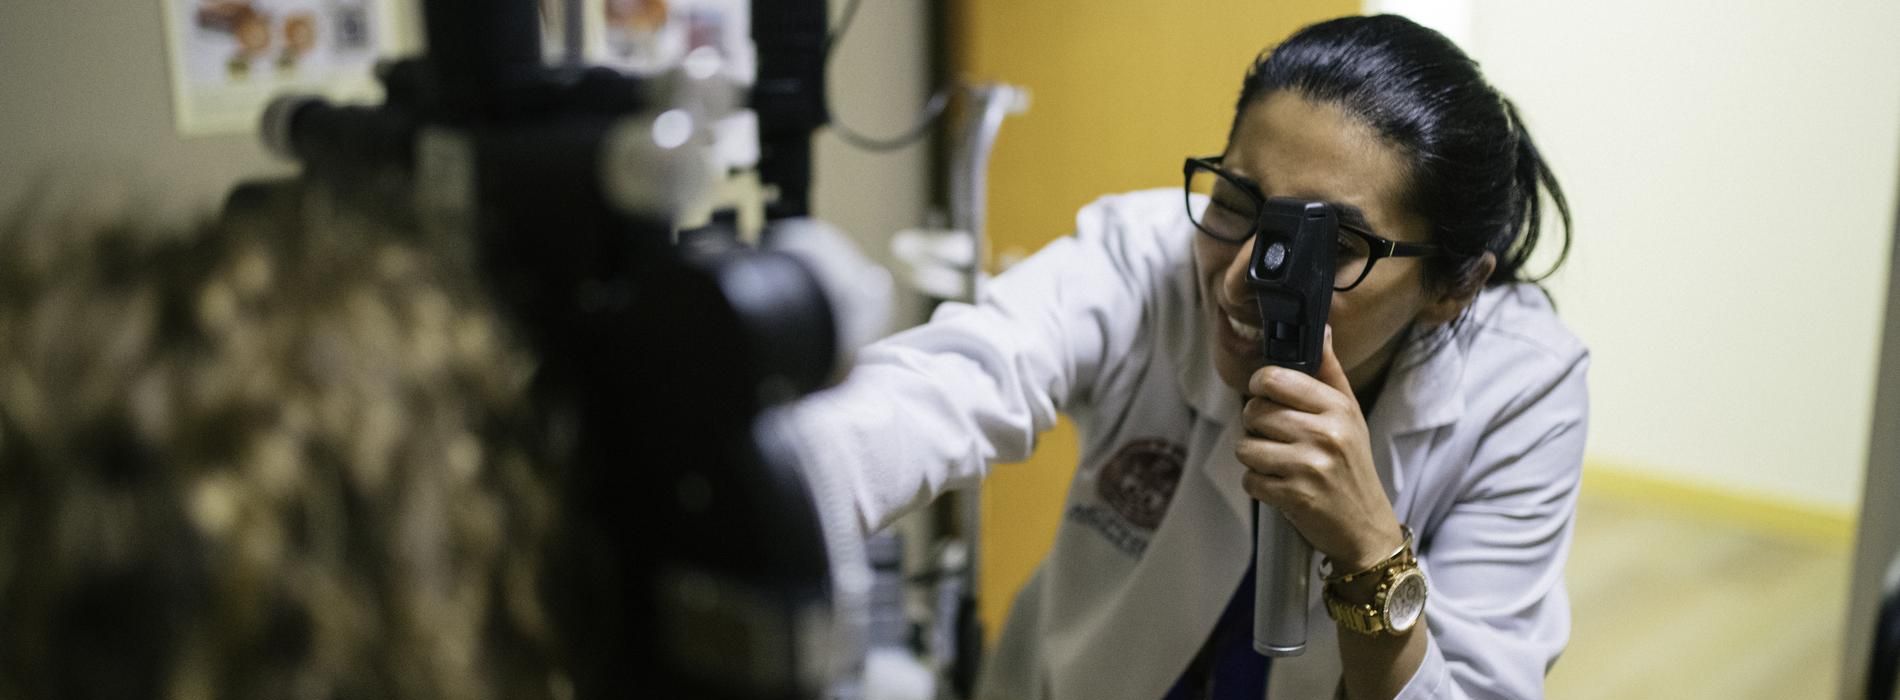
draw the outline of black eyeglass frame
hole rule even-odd
[[[1224,156],[1188,157],[1183,165],[1184,183],[1184,201],[1190,220],[1201,233],[1228,244],[1239,245],[1254,237],[1261,230],[1266,210],[1266,196],[1255,187],[1220,166]],[[1220,235],[1206,228],[1194,214],[1192,202],[1192,182],[1197,170],[1205,170],[1224,180],[1238,191],[1252,199],[1255,206],[1254,221],[1247,234],[1237,240]],[[1334,291],[1341,292],[1351,290],[1364,281],[1377,261],[1384,258],[1428,257],[1445,253],[1441,244],[1400,242],[1385,238],[1361,227],[1339,221],[1338,228],[1359,237],[1368,244],[1367,260],[1356,279],[1344,286],[1334,285]]]

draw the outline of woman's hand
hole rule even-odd
[[[1370,568],[1392,553],[1402,543],[1402,531],[1378,476],[1371,452],[1365,418],[1332,346],[1332,333],[1328,326],[1323,346],[1322,364],[1316,377],[1283,367],[1265,366],[1252,375],[1242,416],[1247,431],[1235,447],[1239,461],[1249,469],[1244,478],[1245,491],[1284,514],[1315,548],[1331,559],[1341,574]]]

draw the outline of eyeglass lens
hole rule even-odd
[[[1197,213],[1196,225],[1210,235],[1228,242],[1236,243],[1243,242],[1251,235],[1259,213],[1257,199],[1240,190],[1231,182],[1209,170],[1195,170],[1189,180],[1188,192],[1208,197],[1208,204]]]

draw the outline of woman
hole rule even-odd
[[[1247,75],[1223,155],[1188,161],[1189,191],[1212,192],[1213,201],[1171,190],[1106,197],[1081,211],[1076,231],[996,279],[976,306],[948,305],[930,323],[867,349],[849,381],[804,408],[820,493],[846,493],[866,529],[880,527],[958,481],[978,478],[992,462],[1023,460],[1060,410],[1076,419],[1084,447],[1052,553],[1018,597],[981,686],[984,698],[1259,697],[1262,682],[1274,697],[1534,697],[1568,636],[1568,610],[1563,577],[1587,418],[1586,353],[1522,270],[1538,240],[1540,187],[1552,197],[1569,232],[1565,200],[1509,102],[1484,82],[1474,63],[1443,37],[1399,17],[1348,17],[1303,29],[1259,60]],[[1267,196],[1320,200],[1341,212],[1340,262],[1322,368],[1315,377],[1261,365],[1259,318],[1245,279],[1256,205]],[[1308,650],[1267,664],[1247,648],[1253,499],[1282,511],[1324,559],[1330,582],[1314,591]],[[1421,623],[1380,590],[1415,572],[1428,582]]]

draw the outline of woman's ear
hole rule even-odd
[[[1428,326],[1448,323],[1457,318],[1476,297],[1496,267],[1496,259],[1493,253],[1487,251],[1457,280],[1447,287],[1439,291],[1436,298],[1421,311],[1419,320]]]

